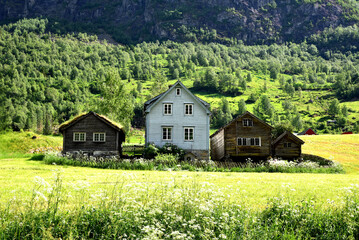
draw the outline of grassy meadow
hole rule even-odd
[[[235,239],[239,237],[243,239],[251,239],[260,237],[264,239],[283,238],[319,238],[323,239],[356,238],[359,233],[357,222],[359,218],[359,156],[359,135],[334,135],[304,136],[303,152],[330,158],[343,164],[347,174],[267,173],[235,173],[151,171],[130,171],[51,165],[47,165],[40,161],[31,161],[26,150],[61,145],[61,137],[38,136],[36,140],[30,139],[34,134],[25,132],[1,135],[0,150],[4,151],[0,161],[0,239],[42,239],[62,238],[66,239],[83,238],[162,239]],[[13,138],[25,138],[28,144],[15,147],[18,143]],[[18,153],[13,156],[8,155],[10,150]],[[36,145],[30,141],[39,141]]]

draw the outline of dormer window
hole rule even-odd
[[[253,120],[251,119],[243,119],[243,126],[245,127],[249,127],[253,126]]]
[[[176,88],[176,96],[180,96],[181,94],[181,89],[180,88]]]

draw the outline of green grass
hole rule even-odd
[[[350,174],[266,173],[201,172],[145,171],[130,171],[54,165],[48,165],[41,161],[34,161],[27,158],[0,158],[0,225],[0,239],[47,239],[60,238],[64,239],[85,238],[124,238],[126,233],[127,238],[170,239],[211,239],[216,238],[239,239],[318,239],[357,239],[359,235],[358,225],[359,217],[359,182],[357,165],[358,161],[358,135],[328,135],[326,136],[303,136],[306,143],[303,148],[304,153],[314,153],[326,157],[330,154],[337,161],[341,162]],[[19,144],[1,144],[11,149],[19,149],[19,153],[26,153],[31,145],[18,148]],[[61,143],[61,138],[55,137],[55,142]],[[48,137],[38,136],[45,142]]]
[[[30,151],[37,149],[46,148],[51,147],[55,149],[58,149],[62,147],[62,136],[46,136],[38,134],[31,132],[7,132],[0,134],[0,159],[7,158],[14,158],[27,156],[31,156]],[[34,135],[37,138],[32,139]]]
[[[300,136],[305,142],[302,149],[303,153],[313,154],[332,160],[339,162],[344,168],[347,173],[354,174],[359,174],[359,134],[353,134],[351,135],[326,135],[304,136]]]

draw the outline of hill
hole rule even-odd
[[[359,9],[357,1],[345,0],[331,0],[327,1],[313,0],[214,0],[208,1],[204,0],[194,1],[184,0],[180,1],[164,0],[141,0],[137,1],[131,0],[101,1],[97,0],[83,1],[72,0],[68,1],[60,0],[36,1],[2,0],[0,6],[0,21],[6,22],[15,21],[22,18],[46,17],[50,20],[53,28],[59,31],[91,32],[98,34],[109,34],[120,43],[134,43],[159,40],[217,42],[228,43],[238,39],[250,44],[275,43],[281,43],[287,41],[293,41],[298,42],[311,35],[322,31],[326,28],[347,27],[359,22]]]
[[[84,33],[61,35],[55,34],[48,30],[48,23],[46,19],[30,19],[2,26],[0,32],[0,129],[12,128],[13,130],[30,129],[38,131],[51,132],[60,123],[79,113],[91,110],[100,111],[97,104],[102,100],[104,87],[108,78],[114,78],[117,84],[123,85],[132,97],[135,108],[135,116],[131,124],[140,128],[143,124],[143,102],[168,88],[168,85],[179,79],[198,96],[212,104],[212,127],[217,128],[229,121],[245,107],[272,124],[279,122],[287,122],[298,131],[310,126],[322,132],[358,131],[359,107],[358,101],[359,91],[359,54],[355,52],[334,52],[322,57],[315,45],[304,42],[300,44],[278,44],[250,46],[239,43],[230,45],[193,43],[177,43],[173,41],[145,43],[129,46],[109,44],[105,41],[99,41],[96,35],[88,35]],[[337,121],[328,124],[327,119]]]

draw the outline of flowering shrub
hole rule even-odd
[[[173,167],[173,166],[177,165],[177,160],[178,160],[177,156],[175,156],[171,154],[159,154],[155,157],[154,162],[157,165],[163,164],[162,165],[169,167]]]

